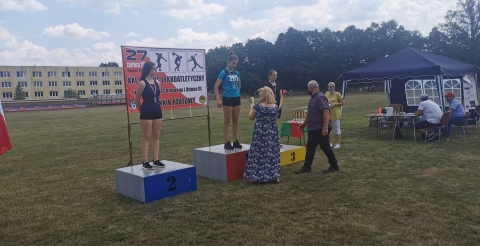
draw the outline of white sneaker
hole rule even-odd
[[[330,144],[330,147],[333,147],[333,144]]]
[[[340,144],[336,144],[334,147],[334,149],[336,149],[340,148]]]

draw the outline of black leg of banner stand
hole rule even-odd
[[[129,155],[130,159],[128,165],[126,166],[131,166],[133,165],[132,148],[131,131],[131,127],[128,108],[128,102],[127,104],[127,125],[128,123],[127,129],[128,133],[129,149]]]
[[[208,133],[208,138],[209,146],[211,146],[211,135],[210,120],[209,102],[208,100],[207,107],[207,117]],[[207,91],[207,98],[208,96],[208,89]]]

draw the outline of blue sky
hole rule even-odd
[[[417,29],[427,36],[432,27],[444,21],[446,10],[456,9],[456,0],[289,0],[151,0],[0,0],[0,66],[15,65],[96,66],[103,62],[115,61],[121,64],[120,45],[131,45],[168,48],[202,48],[206,49],[221,45],[230,45],[237,42],[245,42],[249,39],[259,37],[274,42],[279,33],[284,32],[290,27],[302,30],[308,30],[328,28],[335,30],[342,30],[347,26],[352,24],[360,28],[368,27],[371,22],[380,22],[394,19],[410,30]]]

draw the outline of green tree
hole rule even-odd
[[[80,98],[80,97],[76,91],[75,89],[70,88],[64,91],[64,95],[63,98],[76,98],[76,99]]]
[[[114,62],[109,62],[107,63],[102,63],[98,66],[101,67],[119,67],[118,63]]]
[[[26,94],[22,87],[21,87],[20,83],[18,83],[15,89],[14,100],[25,100],[26,96]]]
[[[460,60],[476,64],[480,64],[480,48],[478,47],[480,44],[480,0],[460,0],[457,2],[458,10],[450,10],[446,13],[445,22],[432,29],[429,38],[429,47],[431,51],[451,57]]]

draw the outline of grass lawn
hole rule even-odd
[[[386,95],[379,93],[347,94],[342,123],[342,148],[335,150],[341,171],[333,174],[325,174],[320,171],[329,166],[323,152],[317,152],[311,173],[302,175],[293,174],[303,163],[281,167],[281,184],[256,186],[240,180],[229,183],[198,177],[198,190],[147,204],[116,194],[114,170],[125,166],[129,161],[125,106],[117,106],[80,109],[6,113],[7,123],[14,148],[0,158],[0,245],[124,245],[373,245],[480,245],[480,213],[479,164],[480,130],[471,131],[466,141],[457,128],[449,142],[415,143],[411,134],[406,132],[403,139],[394,140],[374,136],[369,140],[366,113],[375,113],[378,107],[387,105]],[[208,146],[206,118],[164,121],[161,139],[161,158],[193,165],[193,149]],[[222,144],[222,113],[212,102],[211,115],[212,145]],[[253,124],[248,118],[248,101],[244,98],[240,126],[241,143],[250,143]],[[305,106],[309,100],[307,96],[285,98],[282,120],[292,119],[292,108]],[[134,163],[140,163],[140,126],[133,125]],[[173,111],[175,117],[188,116],[189,110]],[[206,108],[192,110],[193,116],[206,113]],[[138,114],[133,114],[132,120],[138,123]],[[165,110],[164,115],[168,117],[171,113]],[[298,140],[294,139],[290,143],[297,144]]]

